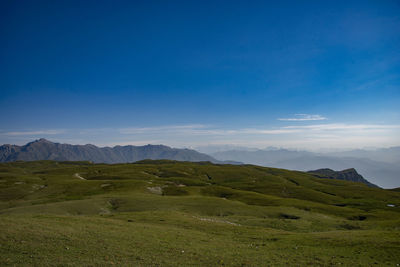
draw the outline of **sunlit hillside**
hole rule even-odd
[[[147,160],[131,164],[94,164],[87,162],[58,162],[48,161],[1,163],[0,168],[0,244],[0,265],[53,265],[56,261],[68,265],[134,265],[138,266],[201,265],[213,266],[320,265],[372,266],[376,264],[383,266],[395,266],[400,260],[400,195],[398,191],[372,188],[360,183],[318,178],[306,173],[246,165],[217,165],[206,162],[198,163]]]

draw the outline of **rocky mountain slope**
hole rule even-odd
[[[321,178],[325,178],[343,180],[355,182],[360,182],[365,184],[371,187],[378,187],[368,181],[359,174],[357,172],[354,168],[352,168],[340,171],[336,171],[326,168],[324,169],[320,169],[311,171],[307,171],[317,177]]]

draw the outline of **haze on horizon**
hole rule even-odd
[[[76,144],[94,144],[99,146],[161,144],[177,147],[240,147],[263,148],[270,146],[307,150],[342,150],[359,148],[400,146],[400,3],[396,1],[310,1],[304,4],[297,1],[264,2],[228,1],[209,2],[177,1],[162,2],[64,1],[4,1],[0,10],[0,102],[3,111],[0,116],[0,142],[21,145],[39,138],[45,138],[56,142]]]

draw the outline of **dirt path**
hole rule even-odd
[[[80,176],[79,173],[75,173],[74,176],[75,177],[83,180],[87,180],[86,179]]]
[[[204,218],[193,216],[192,217],[202,221],[205,221],[217,223],[223,223],[230,224],[236,226],[242,226],[239,224],[223,220],[219,220],[210,218]]]

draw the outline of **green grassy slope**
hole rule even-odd
[[[133,164],[92,164],[88,162],[57,162],[49,161],[0,163],[0,261],[1,265],[103,265],[117,265],[160,266],[179,265],[231,266],[300,265],[395,266],[400,263],[400,192],[368,187],[364,184],[328,179],[320,179],[306,173],[247,165],[220,165],[159,160],[155,161],[143,161]]]

